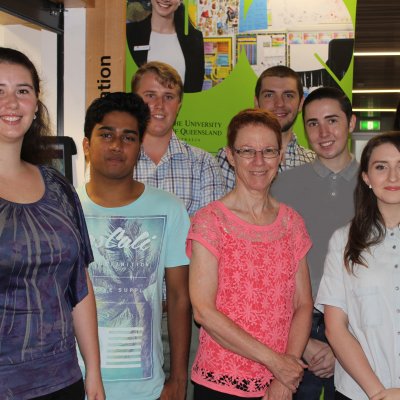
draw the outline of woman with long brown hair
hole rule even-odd
[[[355,216],[350,224],[336,231],[330,241],[324,272],[316,301],[317,308],[325,311],[326,335],[334,351],[338,361],[335,370],[336,399],[369,400],[400,399],[400,327],[399,323],[400,307],[400,260],[399,256],[400,240],[400,132],[391,132],[378,135],[368,142],[362,153],[358,180],[355,192]]]
[[[73,188],[60,173],[45,164],[49,157],[44,136],[49,133],[46,108],[39,99],[40,83],[36,68],[24,54],[14,49],[0,47],[0,398],[18,400],[31,399],[50,400],[83,400],[86,392],[88,400],[105,400],[101,379],[95,304],[93,290],[85,268],[92,259],[92,253],[81,206]],[[86,378],[84,384],[77,359],[75,337],[86,364]]]

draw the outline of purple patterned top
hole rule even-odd
[[[62,175],[51,167],[39,166],[45,185],[45,193],[38,202],[27,204],[13,203],[0,198],[0,399],[26,399],[43,395],[57,391],[79,380],[82,376],[77,361],[75,340],[71,312],[73,307],[87,295],[85,268],[92,260],[92,253],[81,206],[75,191]]]

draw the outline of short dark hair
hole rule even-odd
[[[272,77],[287,78],[285,77],[293,78],[296,82],[298,93],[301,100],[304,94],[303,89],[303,85],[300,78],[299,74],[292,69],[286,66],[282,65],[278,65],[269,68],[263,71],[259,77],[256,83],[255,90],[255,96],[257,99],[259,98],[263,79],[267,77]]]
[[[141,141],[150,118],[150,113],[149,109],[140,96],[134,93],[112,92],[102,97],[95,99],[90,105],[87,110],[85,118],[84,129],[85,137],[90,140],[95,125],[102,122],[105,116],[109,113],[114,111],[125,112],[135,117],[138,123],[139,133],[139,138]]]
[[[280,124],[275,115],[268,111],[259,109],[246,109],[241,111],[233,117],[228,126],[227,135],[227,144],[229,148],[233,149],[236,139],[238,131],[243,128],[250,125],[259,125],[264,126],[270,129],[275,133],[277,140],[278,144],[278,148],[281,149],[282,145],[282,141],[281,128]]]
[[[132,78],[131,83],[131,91],[136,93],[140,84],[142,77],[147,73],[153,73],[156,77],[157,81],[164,87],[172,89],[172,88],[177,87],[179,92],[179,97],[182,101],[183,93],[184,88],[182,80],[179,74],[173,67],[168,64],[160,62],[154,61],[145,64],[140,67]]]
[[[37,104],[38,109],[35,114],[35,118],[24,136],[21,149],[21,159],[32,164],[44,164],[50,162],[53,154],[49,147],[49,142],[45,137],[50,135],[49,117],[48,110],[39,98],[40,92],[40,79],[37,70],[31,60],[26,55],[19,51],[11,48],[4,47],[0,47],[0,64],[6,63],[7,64],[18,65],[28,70],[31,76],[34,91],[38,99]]]
[[[337,88],[333,87],[321,87],[316,89],[309,94],[305,99],[302,108],[303,122],[305,117],[305,111],[307,107],[312,101],[325,99],[329,99],[336,100],[339,104],[341,109],[346,115],[348,123],[350,123],[351,118],[353,114],[352,105],[349,99],[345,93],[341,90]]]

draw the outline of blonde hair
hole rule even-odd
[[[182,101],[183,91],[183,83],[181,78],[177,71],[171,66],[167,64],[160,62],[153,61],[155,62],[149,62],[145,64],[140,67],[132,78],[131,85],[131,91],[136,93],[140,84],[142,77],[147,73],[152,73],[157,76],[157,81],[163,86],[171,89],[178,86],[179,92],[179,97]]]

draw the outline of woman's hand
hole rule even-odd
[[[293,396],[293,393],[285,386],[280,382],[278,380],[274,379],[269,386],[262,400],[292,400]]]
[[[88,287],[88,295],[74,307],[72,312],[75,334],[83,360],[84,360],[86,373],[85,380],[85,388],[87,396],[87,400],[105,400],[105,395],[101,377],[99,347],[97,323],[97,317],[95,301],[93,289],[88,272],[86,269],[86,275]]]
[[[304,370],[307,366],[302,360],[294,356],[287,354],[276,354],[276,361],[272,365],[268,366],[274,377],[290,390],[293,393],[295,393],[304,374]]]
[[[370,398],[370,400],[400,400],[400,388],[391,388],[389,389],[385,389],[379,392]]]
[[[91,373],[87,371],[85,379],[85,391],[87,396],[87,400],[105,400],[106,397],[100,373],[99,371],[94,372],[96,373]]]

